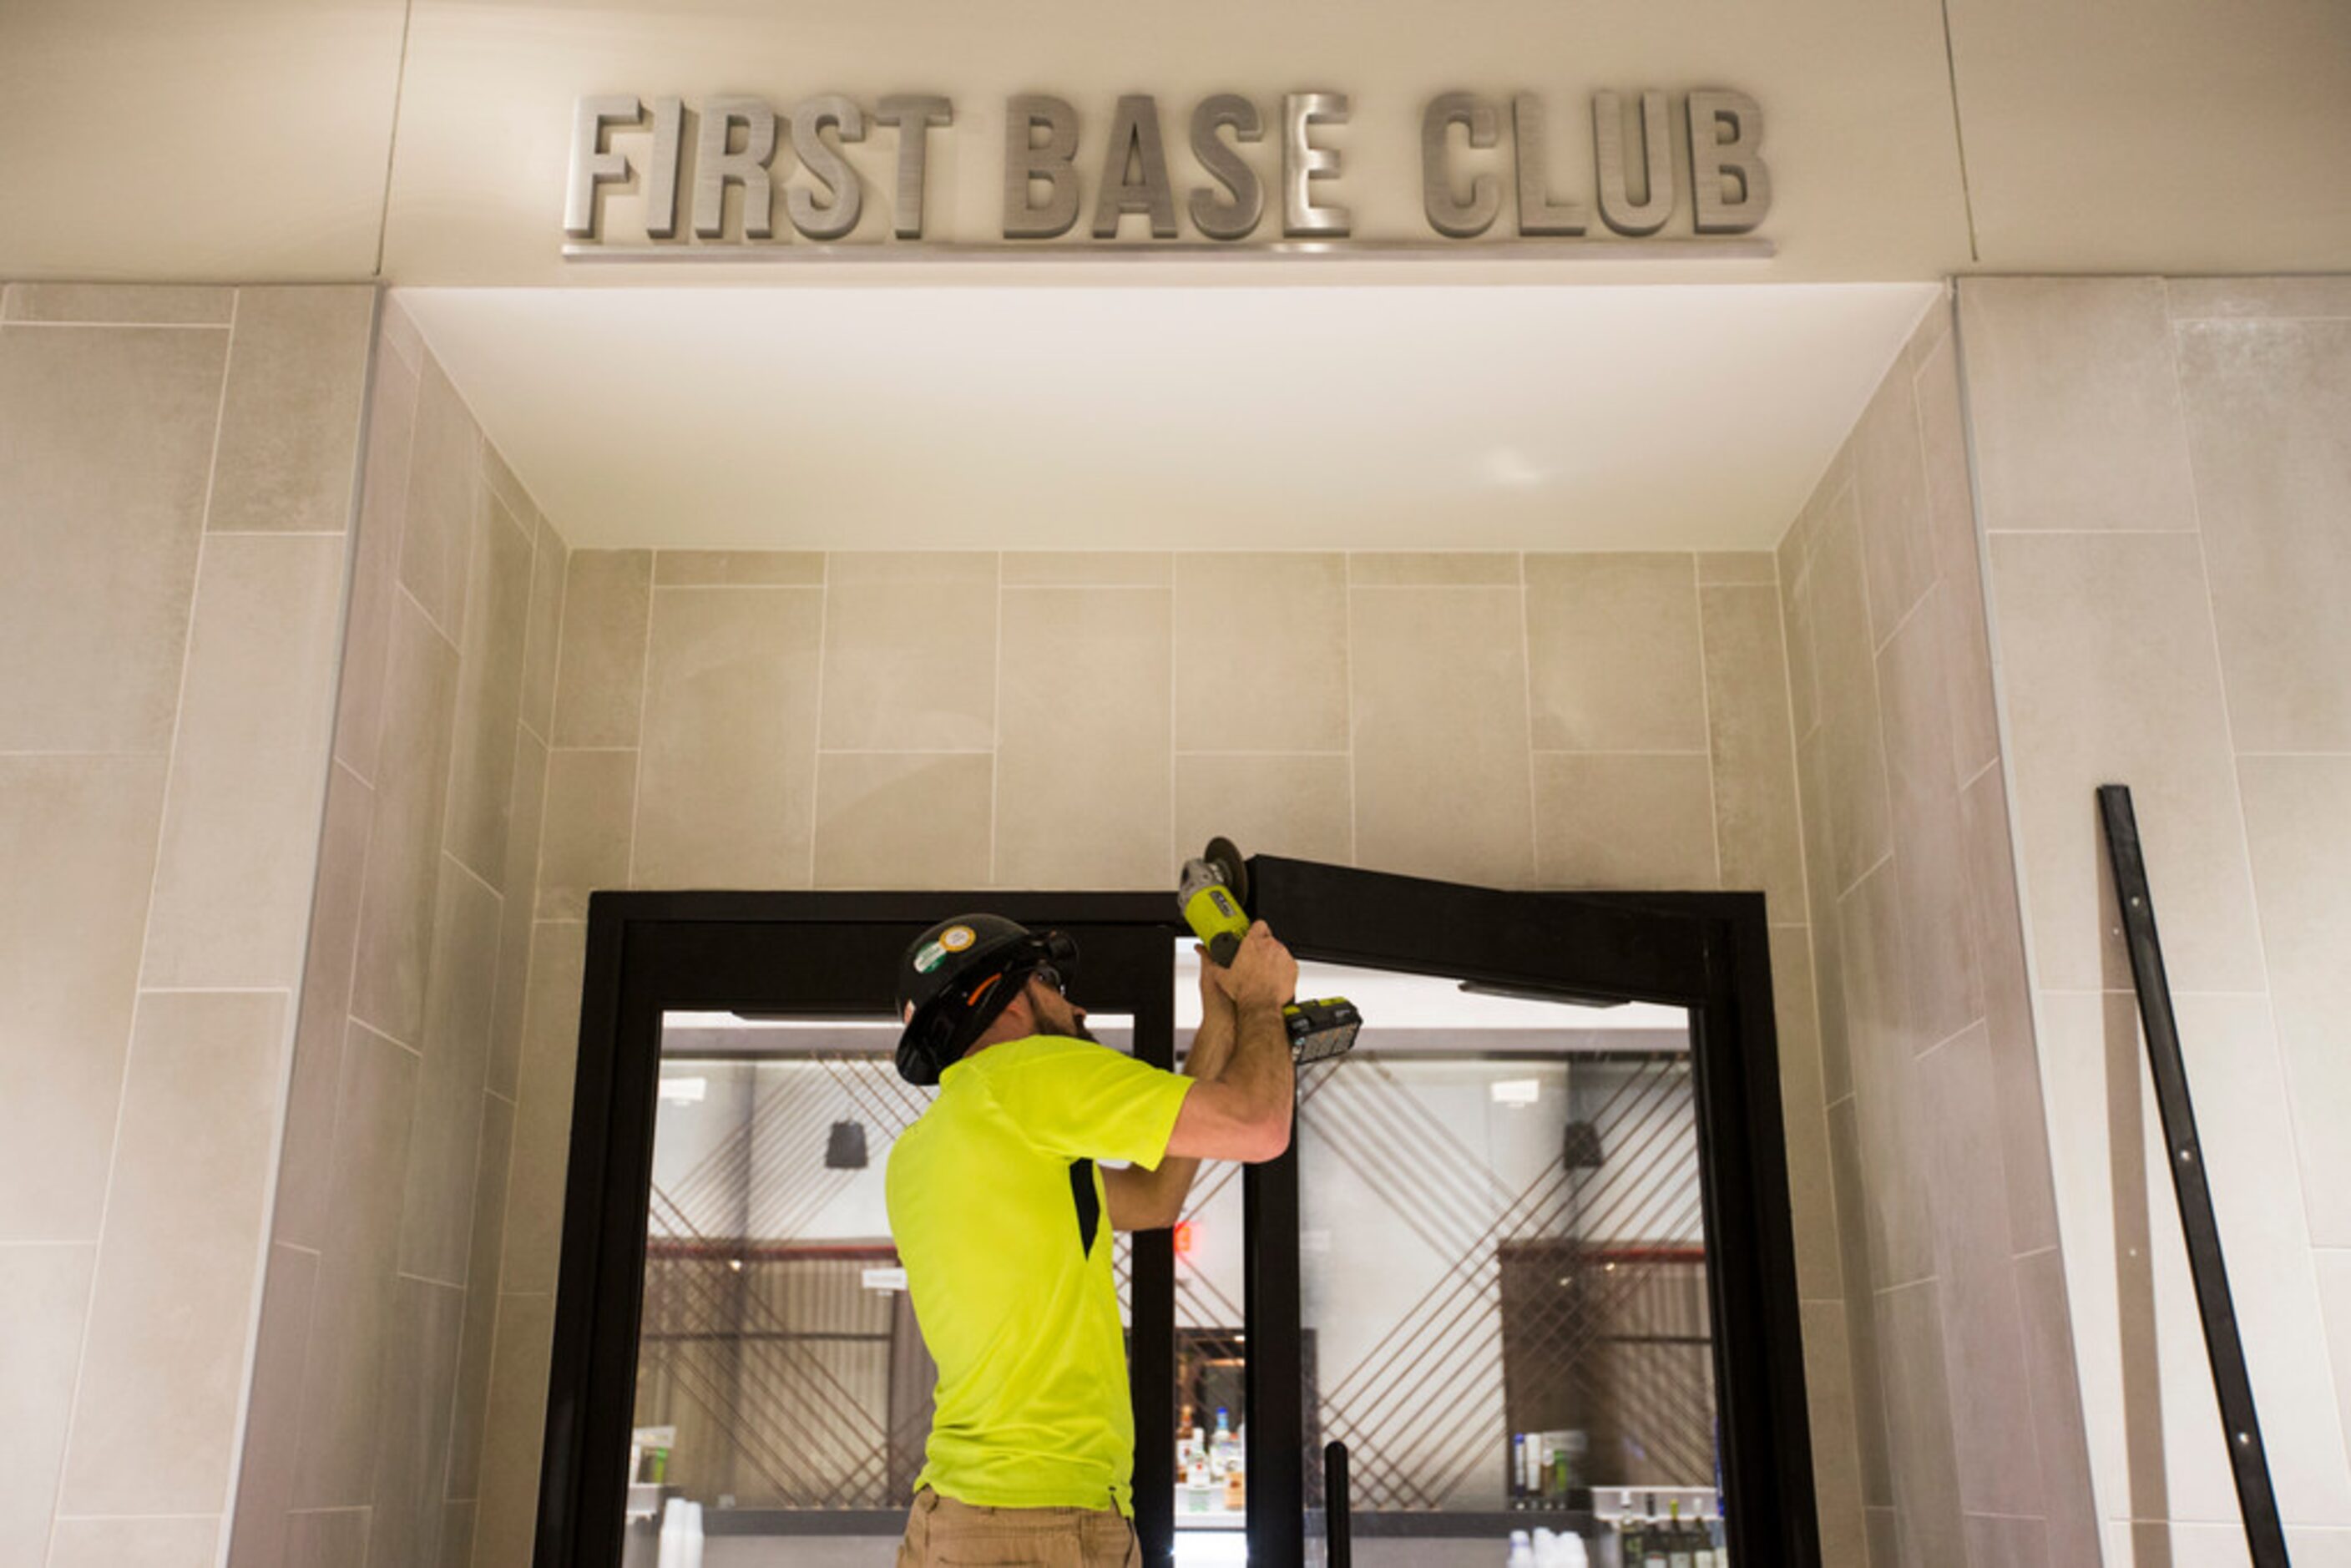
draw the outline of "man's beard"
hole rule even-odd
[[[1090,1031],[1065,1000],[1061,1011],[1062,1015],[1059,1019],[1040,1019],[1052,1034],[1093,1043],[1100,1043],[1096,1036]]]

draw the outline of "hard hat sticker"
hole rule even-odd
[[[944,960],[946,955],[946,948],[938,941],[932,941],[919,950],[914,958],[914,967],[918,972],[927,974],[938,967]]]
[[[963,925],[956,925],[944,932],[937,940],[937,945],[948,952],[959,952],[970,946],[976,938],[972,928]]]

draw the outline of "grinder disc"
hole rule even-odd
[[[1219,879],[1245,912],[1250,908],[1250,894],[1246,863],[1239,851],[1229,839],[1219,836],[1211,839],[1201,855],[1216,871]]]

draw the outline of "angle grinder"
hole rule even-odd
[[[1201,853],[1184,863],[1176,895],[1185,919],[1203,945],[1211,962],[1229,967],[1252,923],[1247,908],[1249,882],[1246,862],[1230,840],[1217,836]],[[1282,1011],[1294,1064],[1299,1065],[1340,1057],[1353,1049],[1363,1021],[1354,1005],[1342,997],[1290,1002]]]

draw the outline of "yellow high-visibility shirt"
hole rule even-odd
[[[946,1068],[935,1101],[893,1144],[886,1173],[887,1208],[917,1321],[940,1372],[925,1467],[915,1483],[969,1504],[998,1507],[1106,1507],[1132,1516],[1133,1416],[1112,1259],[1113,1246],[1100,1159],[1157,1168],[1191,1082],[1097,1043],[1041,1035],[996,1044]]]

